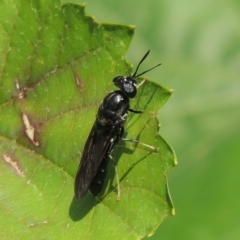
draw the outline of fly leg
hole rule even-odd
[[[129,108],[128,111],[129,111],[136,114],[140,114],[144,112],[144,111],[137,110]]]
[[[156,147],[142,142],[136,139],[122,138],[121,139],[121,140],[130,142],[140,144],[150,149],[155,152],[158,152],[159,150],[160,149]]]
[[[145,78],[137,85],[137,89],[138,88],[142,85],[143,85],[146,80]]]
[[[112,143],[108,151],[108,156],[110,160],[114,163],[115,168],[115,172],[117,184],[117,199],[115,200],[119,201],[120,199],[120,184],[118,172],[117,163],[116,163],[111,155],[111,153],[113,150],[115,146],[119,141],[122,137],[124,132],[124,128],[122,126],[118,126],[117,129],[117,135],[115,139],[113,137],[111,140]]]
[[[117,184],[117,201],[121,200],[120,199],[120,194],[121,196],[120,191],[120,184],[118,172],[117,165],[112,156],[110,154],[109,156],[110,160],[112,160],[114,164],[115,168],[115,172]]]
[[[158,152],[159,150],[159,148],[155,147],[145,143],[141,142],[140,141],[136,139],[132,139],[124,138],[121,136],[121,140],[135,143],[140,144],[154,151],[154,152]],[[143,111],[132,109],[129,108],[128,111],[129,111],[136,114],[140,114],[144,112],[145,111]],[[139,87],[147,80],[145,79],[144,78],[138,86]]]

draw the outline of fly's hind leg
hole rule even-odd
[[[110,160],[113,161],[115,168],[115,172],[117,184],[117,199],[115,200],[119,201],[120,199],[120,194],[121,196],[120,191],[120,183],[118,173],[117,165],[112,156],[110,154],[109,156]]]

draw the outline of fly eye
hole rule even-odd
[[[125,95],[130,98],[134,98],[136,95],[137,87],[136,81],[131,77],[122,76],[118,76],[113,79],[113,83],[120,89],[124,92]]]
[[[135,88],[134,87],[131,83],[124,83],[122,87],[123,87],[124,91],[125,92],[129,93],[133,92]]]
[[[135,97],[137,88],[136,89],[136,84],[135,80],[131,79],[125,79],[125,81],[123,81],[121,88],[121,89],[129,98],[133,98]]]

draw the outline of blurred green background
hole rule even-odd
[[[240,50],[240,0],[220,1],[214,0],[210,1],[176,0],[165,1],[153,0],[124,0],[120,1],[112,0],[85,0],[87,14],[92,15],[100,22],[110,22],[137,25],[134,38],[126,57],[132,63],[136,64],[147,50],[151,48],[151,53],[141,70],[145,70],[161,61],[162,67],[147,74],[149,78],[175,90],[171,98],[160,112],[161,128],[160,132],[175,150],[180,164],[169,174],[169,184],[177,215],[168,219],[161,224],[157,232],[151,239],[182,239],[187,240],[240,239],[240,195],[239,191],[240,179]]]

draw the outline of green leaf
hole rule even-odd
[[[60,1],[37,1],[25,2],[16,0],[11,4],[0,2],[2,13],[0,29],[0,75],[0,156],[1,176],[0,180],[1,224],[1,238],[31,239],[35,238],[62,239],[106,239],[138,239],[152,234],[163,219],[174,213],[174,210],[167,185],[166,173],[177,163],[173,150],[158,134],[159,124],[156,116],[159,109],[168,99],[172,91],[146,80],[138,90],[138,95],[131,103],[132,108],[145,111],[140,115],[130,115],[126,128],[127,137],[136,138],[145,143],[159,147],[159,152],[155,153],[144,146],[121,142],[113,152],[113,157],[118,163],[118,173],[120,178],[121,200],[116,202],[116,182],[113,162],[111,161],[104,189],[97,200],[89,193],[79,202],[73,196],[74,179],[86,139],[95,119],[97,109],[104,96],[114,88],[111,79],[116,76],[130,74],[131,67],[123,58],[131,41],[134,30],[131,26],[99,24],[91,16],[85,16],[83,4],[66,4],[61,6]]]

